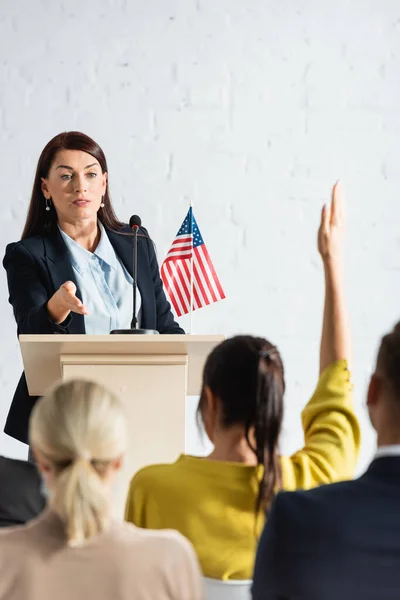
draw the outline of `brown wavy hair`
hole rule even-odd
[[[62,132],[50,140],[43,150],[39,158],[34,181],[32,193],[27,216],[21,239],[36,235],[42,235],[50,232],[57,225],[57,215],[53,205],[49,211],[45,211],[46,205],[41,187],[41,178],[47,178],[51,167],[58,152],[62,150],[76,150],[85,152],[91,155],[99,162],[103,174],[108,171],[106,157],[100,146],[88,136],[79,131]],[[98,213],[98,218],[108,229],[119,230],[123,225],[117,218],[111,203],[108,180],[107,187],[103,198],[104,206]]]

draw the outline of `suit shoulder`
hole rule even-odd
[[[115,232],[118,233],[132,233],[132,231],[128,224],[126,223],[122,223],[120,228],[117,231],[116,229]],[[114,231],[114,230],[109,230],[111,229],[105,228],[109,231]]]
[[[17,459],[0,456],[0,471],[14,471],[17,473],[21,473],[28,474],[38,475],[38,472],[34,464],[28,462],[24,460]]]
[[[31,483],[36,485],[39,487],[41,480],[40,476],[36,467],[32,464],[22,460],[0,457],[0,477],[2,483],[8,479],[12,482],[25,482],[25,484]]]
[[[10,258],[16,253],[20,252],[21,253],[27,252],[31,255],[35,257],[38,253],[43,252],[43,236],[37,235],[15,242],[11,242],[6,246],[5,259]]]
[[[346,495],[358,486],[359,480],[352,480],[348,481],[343,481],[331,484],[326,484],[307,490],[284,491],[280,492],[277,497],[282,505],[284,505],[296,502],[305,504],[317,502],[336,502],[338,497]]]
[[[276,514],[276,518],[285,522],[285,528],[291,529],[292,527],[308,529],[312,523],[314,527],[326,522],[328,518],[330,523],[334,528],[336,523],[344,523],[348,510],[352,515],[352,509],[354,502],[354,498],[358,496],[359,488],[359,480],[354,480],[325,485],[308,490],[300,490],[287,492],[283,491],[278,494],[275,500],[273,509]]]

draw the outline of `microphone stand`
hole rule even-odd
[[[127,335],[135,334],[133,335],[159,334],[159,332],[155,330],[138,328],[137,311],[137,233],[140,225],[135,224],[132,225],[133,235],[133,284],[132,288],[133,292],[133,311],[130,329],[113,330],[109,333],[114,334],[129,334]]]
[[[137,237],[138,225],[133,225],[132,230],[133,228],[133,272],[134,276],[133,281],[133,313],[130,328],[136,330],[138,325],[137,314],[137,282],[136,278],[137,274]]]

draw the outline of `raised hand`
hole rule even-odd
[[[349,365],[351,358],[351,340],[347,307],[344,291],[343,263],[342,259],[345,222],[343,195],[341,186],[338,181],[333,188],[331,204],[325,205],[322,211],[320,228],[318,234],[318,248],[323,261],[325,285],[325,299],[320,358],[320,372],[322,373],[329,365],[338,360],[345,359]]]
[[[324,205],[321,216],[321,222],[318,233],[318,249],[324,262],[334,260],[332,261],[341,260],[345,225],[344,204],[342,187],[339,181],[334,186],[332,192],[332,198],[331,203]]]

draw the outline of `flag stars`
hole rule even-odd
[[[193,218],[193,246],[196,247],[201,245],[205,243],[202,237],[194,217]]]
[[[193,214],[192,209],[190,209],[181,227],[178,232],[177,236],[189,235],[193,235],[193,248],[204,244],[204,241],[199,230],[198,226]]]

